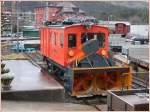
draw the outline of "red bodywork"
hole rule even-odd
[[[130,26],[125,24],[126,23],[116,23],[115,26],[115,33],[118,34],[125,34],[125,35],[130,32]]]
[[[107,55],[108,45],[108,28],[96,25],[94,25],[89,29],[85,28],[85,26],[81,25],[69,25],[71,26],[55,27],[44,27],[40,28],[40,37],[41,41],[40,45],[42,55],[43,55],[57,63],[65,67],[67,67],[71,61],[77,59],[82,55],[84,55],[83,51],[80,49],[82,45],[81,40],[81,34],[85,32],[94,33],[98,33],[100,32],[105,33],[105,46],[102,48],[98,48],[100,49],[96,52],[100,54],[103,49],[103,51],[106,50],[105,57],[109,56]],[[68,35],[70,34],[76,34],[76,47],[72,48],[68,48]],[[74,56],[69,56],[69,54],[68,54],[70,50],[73,51]]]

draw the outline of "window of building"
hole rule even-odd
[[[69,34],[68,37],[68,47],[71,48],[76,47],[76,34]]]

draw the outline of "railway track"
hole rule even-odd
[[[134,74],[132,76],[132,88],[135,89],[144,88],[148,88],[149,82],[148,78],[146,79],[136,77],[138,76]],[[148,77],[148,72],[147,75]],[[143,72],[143,74],[144,74],[144,73]]]
[[[40,54],[38,52],[34,53],[28,53],[24,52],[24,56],[26,56],[32,64],[38,67],[43,68],[42,64],[39,63],[42,62],[42,56],[40,56]]]
[[[143,69],[141,70],[145,72],[134,72],[137,71],[133,69],[136,67],[133,66],[136,66],[132,64],[134,63],[130,64],[130,66],[132,66],[134,74],[133,72],[132,75],[132,88],[135,89],[144,88],[148,88],[149,82],[148,84],[149,80],[148,82],[149,76],[148,78],[149,75],[148,70],[143,68],[144,67],[142,67],[138,65],[137,66],[136,68],[138,69]],[[115,58],[111,58],[113,59],[112,62],[113,60],[116,64],[121,65],[119,64],[129,65],[127,63],[127,59],[126,59],[122,57],[122,61],[121,59],[120,61],[121,57],[120,59]],[[111,50],[110,54],[113,54],[112,57],[117,54],[119,53],[116,53],[112,51]],[[140,79],[139,77],[138,79],[138,75],[141,75]]]

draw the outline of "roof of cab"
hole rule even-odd
[[[83,25],[84,24],[74,24],[70,25],[56,25],[44,26],[40,28],[50,28],[59,29],[63,29],[72,27],[79,26]],[[108,27],[97,24],[94,24],[94,26],[100,26],[100,27],[108,29]]]

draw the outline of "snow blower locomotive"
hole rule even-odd
[[[48,69],[52,72],[59,77],[61,77],[64,83],[65,90],[69,92],[72,96],[85,96],[98,95],[106,92],[106,90],[114,89],[129,88],[131,87],[131,71],[130,67],[125,65],[123,66],[117,66],[109,59],[108,52],[108,33],[109,31],[107,27],[104,27],[96,24],[80,23],[78,24],[56,25],[44,26],[40,28],[40,44],[41,54],[43,55],[43,59],[46,61]]]

